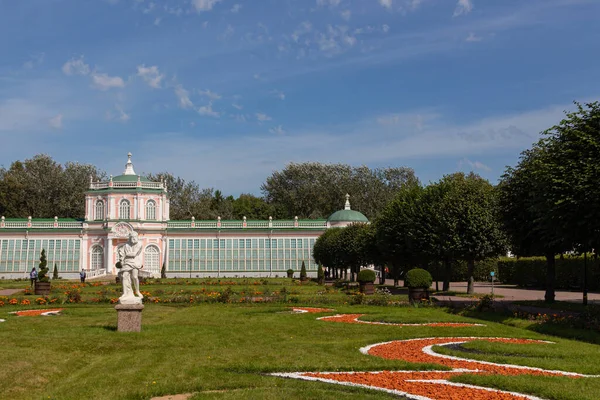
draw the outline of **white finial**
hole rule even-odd
[[[349,201],[350,195],[348,194],[346,194],[346,200],[344,209],[347,210],[351,210],[350,202]]]
[[[123,173],[123,175],[137,175],[134,170],[132,161],[131,160],[132,155],[130,151],[128,154],[128,161],[127,161],[125,170]]]

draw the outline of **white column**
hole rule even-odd
[[[80,250],[80,258],[79,263],[80,269],[88,270],[88,265],[89,255],[88,253],[89,249],[88,242],[89,240],[87,236],[85,236],[81,239]]]
[[[134,198],[133,210],[134,212],[133,219],[139,219],[138,215],[138,198],[137,194]]]
[[[107,274],[117,273],[113,270],[115,269],[112,259],[113,250],[112,243],[112,239],[111,239],[107,237],[106,239],[105,252],[105,261],[104,261]]]

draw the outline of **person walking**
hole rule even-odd
[[[33,267],[30,273],[31,288],[32,288],[37,280],[38,275],[37,271],[35,267]]]
[[[86,273],[84,269],[82,269],[80,273],[80,279],[81,283],[85,283],[86,275]]]

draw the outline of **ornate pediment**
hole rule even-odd
[[[133,228],[129,223],[125,222],[119,222],[112,227],[111,232],[114,237],[121,238],[125,238],[129,237],[130,233],[134,232]]]

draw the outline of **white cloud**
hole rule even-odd
[[[472,31],[465,39],[465,41],[470,42],[477,42],[482,41],[482,37],[478,36],[476,36]]]
[[[116,104],[115,103],[114,109],[115,107],[116,113],[114,113],[111,111],[107,111],[105,115],[106,119],[111,121],[113,120],[117,120],[121,122],[126,122],[130,120],[130,115],[124,112],[124,111],[120,105]]]
[[[381,28],[384,33],[388,33],[390,29],[389,25],[385,24],[383,24]]]
[[[259,73],[255,73],[253,76],[253,77],[255,80],[259,80],[262,79],[261,75]]]
[[[219,112],[214,111],[212,108],[212,101],[206,106],[202,106],[197,110],[200,115],[213,117],[217,118],[220,116]]]
[[[214,5],[222,1],[223,0],[192,0],[192,4],[198,13],[205,11],[209,11],[213,9]]]
[[[345,10],[341,12],[340,15],[344,20],[349,21],[351,17],[352,12],[349,10]]]
[[[73,58],[65,63],[62,67],[62,70],[65,75],[88,75],[90,72],[90,66],[83,61],[83,55],[81,57],[77,59]]]
[[[309,21],[305,21],[299,24],[299,25],[294,31],[291,36],[292,40],[297,43],[302,36],[307,34],[311,32],[312,30],[312,25]]]
[[[232,106],[237,109],[239,110],[243,109],[243,106],[235,103],[232,103]]]
[[[316,36],[316,42],[320,51],[329,57],[338,54],[342,53],[352,47],[357,43],[357,39],[350,33],[347,26],[335,25],[328,25],[327,31],[323,33],[319,32]]]
[[[281,135],[285,134],[287,132],[283,129],[282,125],[279,125],[275,127],[269,129],[269,132],[276,134]]]
[[[159,26],[162,20],[160,17],[156,17],[158,18],[155,18],[154,24],[155,26]]]
[[[23,67],[23,68],[28,69],[32,69],[37,65],[39,65],[43,63],[45,57],[45,53],[37,53],[39,54],[32,55],[28,61],[24,62]]]
[[[473,5],[472,0],[458,0],[453,16],[455,17],[463,14],[467,14],[471,12],[474,6]]]
[[[221,36],[220,34],[220,39],[224,40],[229,38],[232,37],[235,32],[235,31],[234,27],[230,24],[228,24],[225,30]]]
[[[282,91],[277,90],[273,90],[269,93],[276,97],[280,99],[281,100],[285,100],[286,96],[284,92]]]
[[[179,100],[179,106],[184,109],[187,109],[195,107],[189,97],[189,92],[182,87],[183,86],[179,84],[175,87],[174,91]]]
[[[242,7],[242,5],[240,4],[234,4],[231,9],[230,12],[234,13],[238,13]]]
[[[150,87],[155,88],[161,88],[161,81],[164,77],[164,74],[160,74],[157,66],[146,67],[144,64],[137,66],[137,75],[141,77]]]
[[[265,121],[269,121],[273,119],[269,116],[263,113],[256,113],[255,115],[257,119],[257,120],[262,122]]]
[[[328,5],[331,7],[337,7],[341,2],[341,0],[316,0],[316,4],[319,6],[324,6]]]
[[[113,88],[117,88],[124,87],[125,84],[122,78],[117,76],[111,77],[104,73],[100,74],[94,73],[92,75],[93,87],[100,90],[104,91]]]
[[[379,0],[380,5],[388,9],[391,9],[392,7],[392,0]]]
[[[211,91],[207,89],[205,90],[199,90],[198,93],[199,94],[208,98],[211,100],[216,100],[221,99],[222,96],[217,93]]]
[[[482,170],[488,172],[492,169],[488,166],[479,161],[472,161],[467,158],[464,158],[458,162],[458,167],[462,169],[462,168],[466,166],[470,168],[472,170]]]
[[[55,129],[59,129],[62,128],[63,124],[62,123],[63,115],[61,114],[59,114],[52,118],[48,121],[50,126]]]

